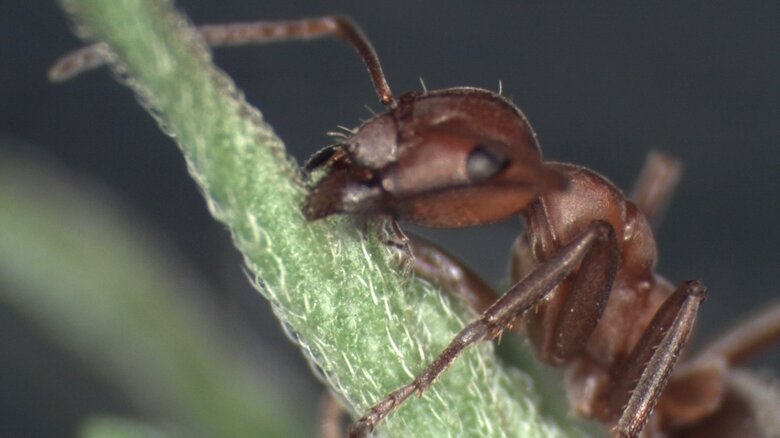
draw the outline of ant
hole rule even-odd
[[[770,306],[676,366],[688,343],[706,288],[696,279],[675,286],[654,272],[657,251],[652,229],[680,176],[680,163],[665,154],[651,153],[630,199],[606,178],[589,169],[571,164],[543,161],[535,133],[519,108],[498,93],[470,87],[406,93],[397,99],[393,96],[373,47],[358,27],[345,17],[329,16],[291,21],[199,26],[200,35],[211,46],[235,45],[337,36],[354,47],[366,66],[379,99],[388,110],[368,120],[339,142],[316,153],[305,166],[308,171],[324,170],[325,175],[315,183],[302,208],[307,219],[316,220],[334,214],[392,217],[398,242],[412,253],[415,271],[465,299],[481,316],[460,331],[445,350],[411,382],[375,404],[351,429],[350,436],[367,436],[396,407],[413,394],[423,392],[469,345],[494,338],[515,324],[522,326],[542,361],[566,368],[566,385],[573,411],[606,424],[619,437],[691,436],[701,433],[720,436],[753,436],[766,433],[742,420],[751,414],[750,396],[733,389],[733,367],[780,338],[780,305]],[[465,227],[498,221],[518,213],[526,226],[512,247],[511,275],[514,286],[499,297],[467,268],[431,243],[405,236],[395,225],[395,220],[433,227]],[[61,81],[105,62],[93,45],[66,56],[50,70],[50,78]]]

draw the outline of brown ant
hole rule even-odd
[[[456,335],[447,348],[413,380],[374,405],[350,432],[354,436],[365,436],[410,395],[424,391],[469,345],[492,338],[520,322],[542,361],[566,368],[566,384],[572,407],[579,414],[610,426],[615,436],[755,436],[761,432],[740,418],[750,414],[748,395],[732,389],[732,367],[780,337],[780,306],[771,306],[674,368],[686,346],[706,290],[699,281],[687,281],[675,287],[654,272],[656,247],[651,226],[669,198],[680,173],[679,163],[663,154],[651,154],[630,200],[606,178],[586,168],[570,164],[543,161],[535,134],[522,112],[511,101],[492,91],[463,87],[404,94],[396,101],[386,81],[374,49],[359,29],[347,18],[330,16],[292,21],[204,26],[197,28],[205,41],[213,46],[258,43],[336,36],[354,46],[366,65],[378,96],[388,110],[368,120],[342,141],[315,154],[306,168],[326,170],[306,200],[302,211],[310,221],[337,213],[390,216],[394,219],[432,227],[463,227],[494,222],[519,213],[527,227],[512,248],[511,277],[515,285],[498,298],[482,281],[434,245],[413,238],[407,242],[415,258],[415,270],[469,301],[482,315]],[[58,81],[104,63],[94,45],[64,57],[49,74]]]

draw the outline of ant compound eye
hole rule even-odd
[[[482,181],[491,178],[500,172],[508,166],[509,162],[507,158],[481,145],[477,145],[471,152],[467,160],[466,166],[467,174],[470,180],[476,182]]]

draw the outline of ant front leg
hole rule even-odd
[[[482,313],[495,302],[497,295],[493,289],[471,269],[441,248],[433,243],[415,235],[407,235],[409,248],[414,258],[412,269],[416,275],[438,285],[444,292],[461,299],[472,309],[478,313]]]
[[[592,258],[591,254],[603,252],[603,248],[608,248],[607,253],[616,253],[615,233],[612,226],[605,222],[596,221],[547,261],[541,264],[525,278],[512,287],[482,314],[481,318],[471,323],[459,332],[441,354],[410,383],[396,390],[369,409],[368,413],[358,421],[350,431],[350,437],[365,437],[394,409],[415,393],[421,393],[433,383],[467,347],[479,341],[490,340],[497,336],[518,317],[545,297],[553,288],[570,275],[583,259]],[[605,273],[597,274],[590,269],[586,275],[601,292],[596,300],[604,303],[611,287],[616,266],[608,266]],[[577,324],[563,324],[570,328]]]
[[[412,267],[414,274],[440,287],[443,292],[461,300],[477,313],[482,313],[495,302],[497,293],[474,272],[459,260],[449,254],[441,247],[419,236],[402,233],[396,222],[392,219],[391,230],[395,235],[390,245],[396,246],[398,241],[402,241],[407,247],[413,258]],[[339,438],[344,436],[346,428],[344,422],[346,411],[339,403],[333,393],[326,391],[320,403],[319,427],[318,438]]]

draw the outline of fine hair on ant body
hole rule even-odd
[[[780,338],[780,305],[770,306],[679,364],[707,289],[698,280],[686,281],[676,287],[654,272],[657,248],[652,231],[680,176],[680,163],[664,154],[651,153],[630,198],[597,172],[577,165],[543,161],[536,136],[523,113],[509,99],[488,90],[464,87],[410,93],[394,98],[373,48],[358,27],[344,17],[328,16],[291,21],[199,26],[200,36],[211,46],[235,45],[337,36],[354,47],[366,65],[378,97],[388,111],[371,118],[339,142],[316,153],[307,164],[307,170],[323,169],[325,175],[315,183],[302,209],[306,217],[313,221],[333,214],[382,215],[423,226],[456,228],[495,222],[516,214],[523,218],[526,228],[513,244],[511,266],[512,287],[499,297],[477,277],[433,244],[397,233],[413,254],[415,272],[443,286],[448,292],[462,296],[482,315],[460,331],[442,353],[413,380],[374,405],[351,429],[351,436],[366,436],[394,409],[413,394],[423,392],[470,344],[493,339],[513,324],[522,326],[538,355],[545,363],[566,368],[566,385],[573,411],[609,426],[610,434],[621,437],[690,436],[755,436],[760,433],[739,421],[748,402],[732,391],[729,378],[733,367]],[[50,70],[50,77],[60,81],[105,62],[93,45],[67,55]]]

